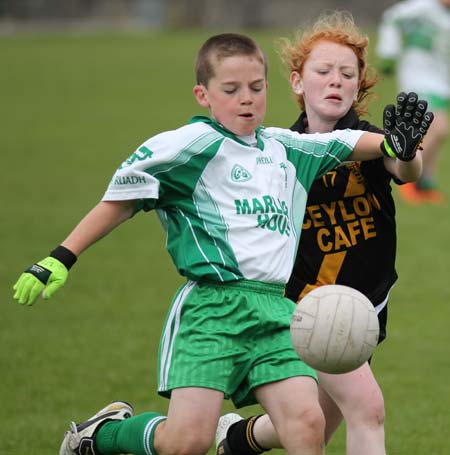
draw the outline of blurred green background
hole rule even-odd
[[[167,401],[156,396],[156,356],[160,330],[173,293],[181,282],[164,248],[165,238],[154,213],[140,214],[84,254],[76,265],[66,286],[53,299],[25,308],[12,301],[12,285],[27,265],[46,256],[101,197],[116,167],[147,138],[160,131],[176,128],[201,111],[196,105],[191,91],[194,83],[193,61],[197,50],[209,33],[205,31],[21,34],[0,37],[0,145],[2,160],[0,181],[2,206],[0,229],[1,252],[0,271],[1,300],[0,335],[1,408],[0,455],[48,455],[57,453],[63,434],[72,419],[83,420],[113,399],[130,400],[138,413],[148,410],[166,411]],[[391,295],[388,337],[376,353],[372,366],[385,394],[387,446],[389,455],[444,455],[450,453],[448,433],[450,426],[450,296],[448,283],[450,218],[447,205],[410,207],[398,201],[398,268],[400,279]],[[277,30],[251,33],[262,45],[270,60],[268,113],[264,124],[290,127],[298,113],[274,48],[274,39],[289,33]],[[394,80],[380,80],[368,120],[380,124],[383,105],[395,99]],[[450,198],[450,157],[447,149],[442,157],[439,180],[443,189]],[[344,428],[340,430],[327,449],[327,454],[345,454]],[[243,410],[244,416],[260,411],[255,407]],[[224,412],[233,408],[226,402]]]

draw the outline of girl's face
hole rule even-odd
[[[359,84],[359,77],[358,60],[352,49],[347,46],[328,41],[320,41],[315,46],[305,62],[302,75],[295,71],[291,73],[291,85],[295,94],[303,94],[306,112],[309,122],[314,121],[330,123],[335,123],[348,112],[353,103],[357,99]]]

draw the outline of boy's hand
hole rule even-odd
[[[418,100],[417,93],[411,92],[408,94],[401,92],[397,97],[397,108],[393,105],[387,105],[384,110],[383,115],[383,126],[385,134],[384,140],[380,145],[382,152],[386,155],[393,158],[397,158],[403,161],[410,161],[415,157],[416,151],[423,139],[434,117],[433,112],[426,112],[427,104],[426,100]]]
[[[15,292],[13,298],[17,300],[21,304],[32,305],[37,297],[41,292],[44,299],[50,298],[59,288],[63,286],[67,279],[68,274],[68,270],[64,264],[54,257],[50,256],[29,267],[19,278],[13,288]]]

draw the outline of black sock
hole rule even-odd
[[[261,447],[255,440],[253,433],[253,428],[255,421],[262,415],[258,415],[237,422],[230,426],[227,432],[227,438],[226,436],[227,443],[233,455],[256,455],[268,450]]]

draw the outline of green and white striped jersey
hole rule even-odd
[[[450,97],[450,9],[446,7],[438,0],[406,0],[395,4],[385,11],[379,28],[377,52],[380,57],[397,60],[399,88],[407,92],[414,91],[422,95],[435,95],[445,98]]]
[[[203,279],[222,282],[243,279],[285,284],[290,276],[298,245],[308,192],[313,180],[338,165],[349,156],[362,132],[346,130],[326,134],[303,135],[281,128],[259,128],[256,132],[256,143],[253,147],[245,143],[209,117],[193,117],[189,124],[178,129],[159,134],[144,142],[117,170],[103,198],[104,201],[137,200],[137,210],[156,209],[167,235],[167,248],[180,274],[196,281]]]

